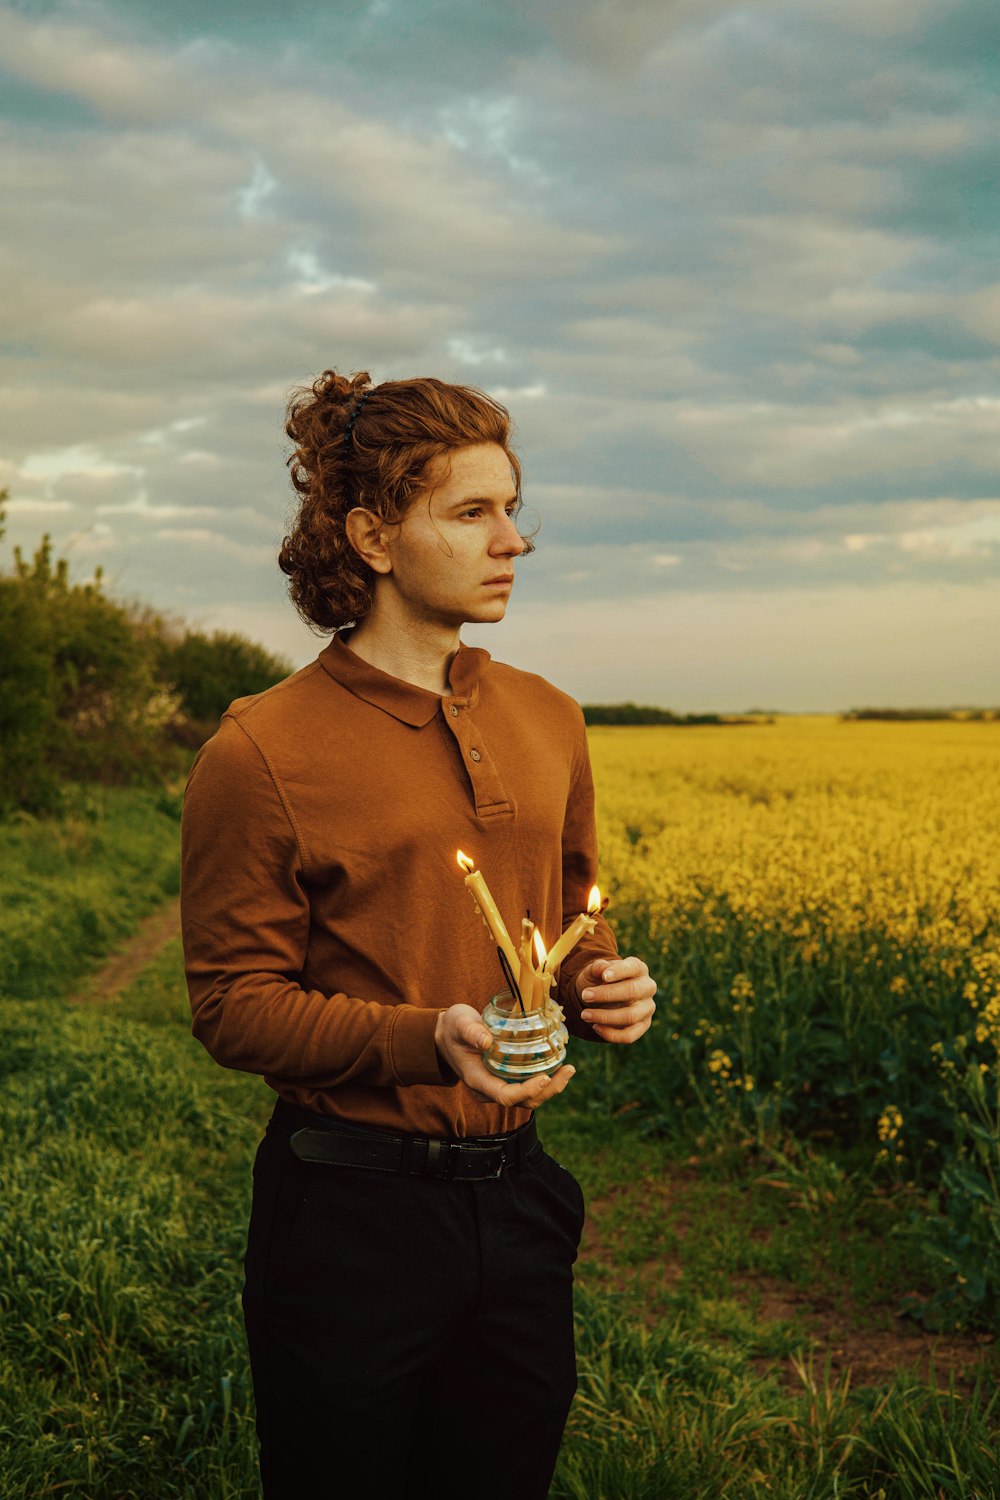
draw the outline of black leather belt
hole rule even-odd
[[[404,1176],[425,1176],[448,1181],[482,1181],[500,1178],[511,1166],[520,1165],[532,1150],[540,1149],[534,1117],[523,1127],[504,1135],[470,1138],[438,1139],[351,1126],[312,1113],[279,1099],[275,1108],[275,1122],[285,1127],[297,1125],[288,1138],[292,1150],[302,1161],[386,1172]]]

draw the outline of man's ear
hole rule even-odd
[[[384,521],[373,512],[361,507],[355,507],[348,513],[345,523],[346,534],[353,548],[364,561],[377,573],[389,574],[393,567],[386,543],[386,527]]]

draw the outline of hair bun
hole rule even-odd
[[[348,405],[372,388],[370,373],[363,371],[347,376],[329,368],[313,383],[311,389],[315,398],[320,401],[338,405]]]

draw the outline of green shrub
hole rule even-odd
[[[234,699],[262,691],[293,672],[292,664],[239,634],[217,631],[210,635],[188,630],[180,639],[161,638],[157,644],[158,668],[161,679],[176,691],[184,712],[192,721],[215,724]]]
[[[163,732],[176,713],[178,705],[158,679],[148,631],[136,629],[125,607],[104,596],[100,571],[87,584],[70,583],[66,559],[53,563],[50,537],[44,536],[30,564],[16,548],[14,572],[0,578],[0,652],[4,662],[0,704],[0,810],[20,807],[39,812],[58,809],[60,778],[114,782],[154,782],[178,763],[178,753]]]
[[[223,711],[233,699],[264,689],[293,671],[290,663],[237,634],[184,632],[148,606],[118,603],[104,594],[100,568],[87,583],[71,583],[66,559],[53,560],[51,539],[45,535],[30,562],[15,548],[13,571],[0,575],[0,814],[18,808],[37,813],[58,812],[62,806],[61,783],[70,781],[157,785],[186,767],[187,753],[211,733]],[[4,492],[0,492],[0,537],[2,530]]]

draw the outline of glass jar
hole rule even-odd
[[[568,1038],[563,1009],[550,996],[542,1007],[523,1012],[509,990],[503,990],[492,997],[482,1013],[482,1019],[494,1036],[493,1046],[484,1056],[485,1065],[496,1075],[508,1081],[522,1081],[538,1074],[552,1074],[565,1060]]]

